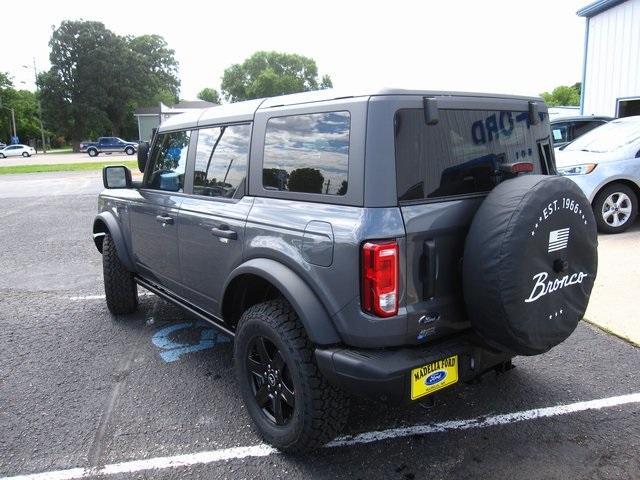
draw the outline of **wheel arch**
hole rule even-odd
[[[274,298],[273,294],[281,295],[292,305],[312,342],[318,345],[328,345],[340,343],[341,339],[335,328],[331,319],[323,305],[307,283],[292,270],[284,265],[274,260],[264,258],[250,259],[232,271],[223,288],[221,309],[224,319],[234,328],[243,310],[256,303]]]
[[[612,185],[617,184],[622,184],[632,189],[632,190],[636,195],[636,199],[640,202],[640,185],[634,181],[630,179],[625,177],[620,177],[622,178],[609,179],[597,189],[591,201],[592,208],[594,207],[597,198],[600,193],[606,188]]]
[[[135,271],[134,264],[130,256],[123,237],[121,229],[118,222],[112,214],[108,212],[102,212],[95,217],[92,230],[94,243],[98,251],[102,254],[102,244],[106,233],[110,234],[116,247],[116,250],[121,261],[129,271]]]

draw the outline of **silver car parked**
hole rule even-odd
[[[0,158],[4,158],[12,156],[21,156],[26,158],[36,154],[36,150],[34,148],[27,145],[17,144],[6,146],[0,150]]]
[[[562,148],[555,149],[557,169],[560,174],[568,176],[578,184],[592,204],[599,230],[606,233],[619,233],[628,229],[636,219],[638,208],[638,199],[640,195],[640,116],[633,116],[614,120],[589,132]]]

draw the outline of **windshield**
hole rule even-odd
[[[564,151],[583,151],[599,153],[611,152],[640,140],[640,121],[622,121],[618,122],[614,121],[601,126],[583,135],[565,147]]]

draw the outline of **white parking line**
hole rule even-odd
[[[327,447],[344,447],[397,438],[458,430],[465,430],[509,424],[529,420],[552,417],[591,410],[597,410],[635,403],[640,403],[640,392],[630,394],[606,398],[490,416],[478,417],[472,419],[447,421],[429,425],[416,425],[411,427],[391,429],[338,438],[328,444]],[[165,457],[161,457],[110,464],[100,468],[77,468],[0,478],[0,480],[69,480],[101,475],[110,475],[206,464],[252,457],[263,457],[279,453],[276,449],[265,444],[231,448]]]

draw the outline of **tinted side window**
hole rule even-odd
[[[528,112],[513,111],[459,110],[440,109],[439,122],[432,126],[425,123],[423,109],[408,109],[398,111],[396,115],[396,182],[399,201],[409,201],[488,192],[505,176],[500,169],[502,163],[529,162],[533,164],[535,173],[542,173],[542,161],[537,143],[549,138],[549,121],[542,121],[535,125],[529,123]],[[546,120],[546,114],[541,113],[542,120]]]
[[[233,125],[229,126],[207,128],[199,130],[197,146],[193,193],[199,195],[230,198],[242,196],[246,179],[251,131],[251,125]]]
[[[574,124],[573,135],[572,139],[577,138],[595,128],[603,124],[605,122],[593,121],[585,121],[581,122],[577,122]]]
[[[186,166],[188,149],[190,135],[189,131],[167,133],[158,135],[157,141],[154,146],[152,157],[152,168],[145,185],[147,188],[170,191],[182,191],[184,184],[184,175]]]
[[[348,187],[348,167],[350,120],[349,112],[335,112],[287,116],[269,119],[266,129],[263,171],[263,185],[266,189],[332,195],[345,195]]]

